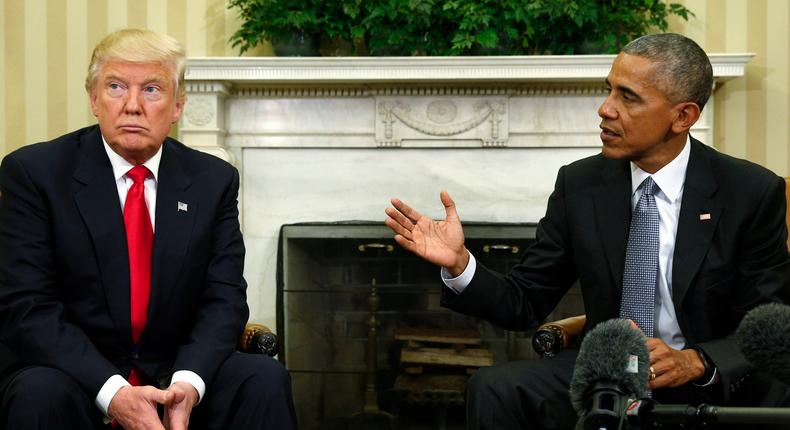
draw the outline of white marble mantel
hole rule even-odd
[[[274,84],[325,83],[440,82],[471,82],[500,81],[513,82],[546,81],[561,82],[600,81],[605,78],[614,59],[614,55],[574,55],[570,56],[499,56],[477,57],[242,57],[238,58],[222,57],[190,58],[186,77],[187,81],[220,81],[238,84],[257,83]],[[743,75],[745,65],[755,54],[711,54],[710,58],[717,81],[726,80]]]
[[[542,215],[559,166],[600,151],[597,109],[605,94],[603,82],[615,56],[423,57],[345,57],[189,58],[186,77],[187,104],[178,129],[183,143],[233,162],[241,172],[240,208],[247,252],[246,269],[251,318],[274,326],[275,318],[277,235],[282,224],[312,221],[382,220],[389,198],[397,195],[432,216],[442,216],[437,192],[446,188],[456,200],[462,219],[470,221],[517,222],[537,221]],[[744,67],[754,54],[709,54],[717,84],[744,75]],[[695,137],[712,143],[713,103],[709,103],[694,130]]]

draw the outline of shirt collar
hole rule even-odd
[[[680,153],[671,161],[652,175],[644,171],[634,163],[630,161],[631,173],[632,195],[647,177],[651,176],[656,184],[664,195],[672,202],[676,200],[682,191],[690,154],[690,138],[687,134],[687,138],[684,146]]]
[[[103,135],[102,134],[102,140],[104,147],[112,166],[115,180],[117,181],[127,173],[134,166],[110,148]],[[161,159],[163,144],[154,155],[150,159],[142,164],[151,171],[154,181],[158,181],[158,171]]]

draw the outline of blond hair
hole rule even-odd
[[[107,62],[113,60],[118,60],[136,63],[160,63],[172,66],[175,88],[179,98],[185,94],[184,83],[184,77],[186,62],[186,56],[184,48],[175,38],[145,29],[136,29],[130,28],[118,30],[108,35],[94,48],[85,83],[86,90],[90,92],[95,84],[103,65]]]

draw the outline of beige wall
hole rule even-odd
[[[238,26],[235,11],[227,10],[224,0],[0,0],[0,127],[0,155],[23,145],[52,138],[71,130],[93,123],[83,85],[84,76],[92,47],[108,32],[126,26],[146,27],[170,34],[184,43],[190,56],[234,56],[237,52],[225,43]],[[768,167],[783,176],[790,174],[790,154],[787,147],[790,136],[790,65],[790,3],[786,0],[681,0],[697,15],[687,23],[673,19],[671,29],[692,37],[709,52],[753,52],[758,54],[747,67],[746,76],[729,82],[717,89],[715,146],[732,155],[746,158]],[[269,48],[262,48],[251,55],[271,55]]]
[[[231,48],[226,42],[239,26],[235,10],[226,10],[225,0],[0,0],[0,156],[24,145],[53,138],[66,132],[94,123],[84,88],[84,79],[93,46],[110,31],[125,27],[145,27],[174,36],[184,44],[190,56],[235,56],[238,51]],[[270,48],[262,48],[250,55],[271,55]]]

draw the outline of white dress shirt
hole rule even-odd
[[[112,166],[116,183],[122,212],[127,194],[134,181],[125,174],[134,166],[118,154],[113,151],[102,136],[104,147]],[[155,215],[158,172],[162,154],[161,145],[156,154],[143,164],[151,171],[152,175],[146,178],[144,183],[145,191],[144,195],[152,226],[155,232]],[[129,382],[117,373],[107,380],[99,391],[95,399],[96,406],[107,416],[107,410],[114,395],[124,386],[130,386]],[[193,386],[198,392],[198,404],[205,393],[205,384],[201,377],[194,372],[187,370],[180,370],[173,373],[171,380],[171,385],[177,382],[186,382]]]

